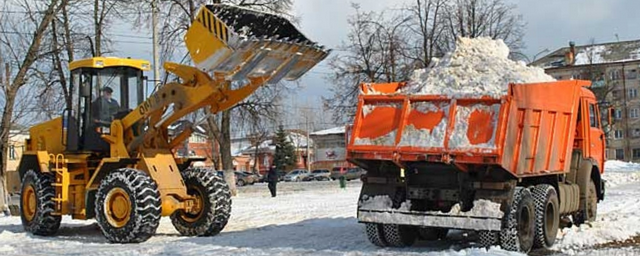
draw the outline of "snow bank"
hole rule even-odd
[[[640,164],[636,163],[619,161],[620,160],[610,160],[605,162],[605,172],[639,172],[640,170]]]
[[[486,37],[479,38],[458,38],[455,50],[447,54],[440,60],[434,60],[431,66],[425,69],[416,70],[411,80],[406,87],[401,90],[402,93],[411,94],[430,94],[447,95],[454,98],[467,97],[487,96],[498,97],[507,93],[509,83],[526,83],[556,81],[552,77],[544,73],[543,69],[536,67],[529,67],[522,61],[513,61],[508,58],[510,48],[501,40],[496,40]]]

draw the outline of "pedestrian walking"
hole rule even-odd
[[[267,174],[268,186],[269,189],[272,196],[272,197],[276,197],[276,191],[277,183],[279,179],[277,171],[275,165],[272,165]]]

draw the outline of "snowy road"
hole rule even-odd
[[[0,255],[213,255],[371,255],[484,255],[519,255],[496,248],[487,250],[474,247],[474,234],[450,232],[448,241],[428,242],[419,242],[415,247],[398,249],[394,248],[379,249],[367,241],[363,231],[363,225],[357,223],[355,216],[360,183],[351,181],[346,190],[341,190],[336,182],[298,184],[280,184],[281,192],[277,198],[267,197],[268,191],[263,184],[242,188],[240,196],[233,198],[232,218],[224,232],[215,237],[180,237],[167,218],[163,218],[157,235],[145,243],[137,244],[109,244],[92,221],[76,221],[65,218],[57,237],[38,237],[23,233],[19,217],[0,217]],[[603,244],[614,240],[623,241],[640,233],[640,166],[635,170],[612,169],[611,178],[613,186],[608,190],[606,200],[599,204],[599,220],[590,227],[584,226],[563,230],[553,251],[544,254],[564,253],[590,255],[629,255],[640,254],[640,249],[628,248],[614,248],[592,249],[594,244]]]

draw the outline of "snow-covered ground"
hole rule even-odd
[[[497,248],[488,249],[474,248],[475,233],[450,232],[447,241],[427,242],[418,242],[416,246],[409,248],[379,248],[370,244],[365,237],[363,225],[357,223],[355,216],[360,183],[351,181],[346,189],[340,189],[337,182],[313,182],[309,183],[279,183],[279,197],[271,198],[265,185],[259,184],[242,188],[240,196],[233,198],[232,217],[227,227],[220,235],[213,237],[180,237],[167,218],[163,218],[158,233],[147,242],[139,244],[109,244],[93,221],[76,221],[64,217],[62,227],[56,237],[40,237],[27,234],[23,231],[19,217],[0,217],[0,255],[213,255],[378,255],[520,255]],[[640,254],[640,250],[635,248],[611,248],[595,249],[594,245],[607,243],[615,240],[622,241],[640,234],[640,178],[640,165],[633,165],[617,162],[609,162],[606,177],[616,181],[609,185],[605,200],[599,204],[598,221],[589,226],[585,225],[562,230],[557,244],[553,249],[558,253],[589,255],[629,255]]]

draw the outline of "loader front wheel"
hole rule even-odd
[[[55,203],[53,200],[55,194],[55,190],[52,184],[54,181],[54,176],[48,173],[40,173],[29,169],[25,174],[22,181],[22,188],[20,204],[22,225],[26,231],[36,235],[40,235],[47,236],[55,234],[59,228],[61,220],[60,215],[53,215],[55,208]]]
[[[535,223],[535,207],[534,200],[529,190],[521,187],[517,187],[514,193],[512,202],[509,211],[505,214],[503,226],[500,233],[500,243],[502,248],[506,250],[528,253],[533,246],[534,241]]]
[[[146,173],[135,169],[123,168],[111,172],[103,179],[97,191],[95,207],[96,220],[101,229],[103,234],[110,242],[117,243],[136,243],[148,240],[156,231],[159,225],[161,214],[161,205],[160,194],[158,190],[157,185]]]
[[[174,226],[178,232],[185,236],[214,236],[221,232],[226,225],[230,216],[231,208],[231,195],[228,186],[223,179],[210,170],[201,168],[183,170],[182,176],[187,188],[187,193],[192,196],[196,197],[198,208],[193,212],[186,212],[182,210],[178,210],[171,215],[171,219]]]

